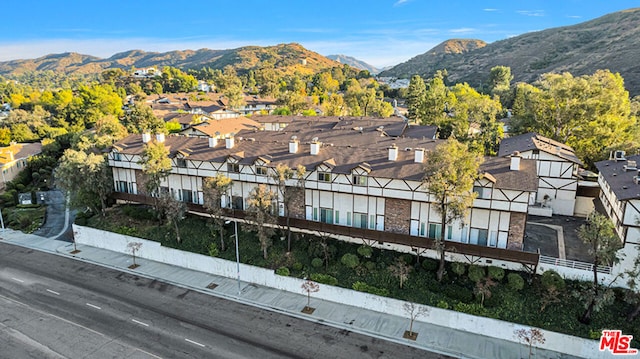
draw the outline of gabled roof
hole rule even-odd
[[[0,165],[3,165],[19,159],[25,159],[41,153],[42,151],[42,144],[38,142],[39,143],[14,143],[9,146],[5,147],[0,147]],[[11,154],[13,154],[13,161],[11,158]]]
[[[640,162],[640,155],[636,155],[632,156],[627,156],[625,160],[621,161],[611,160],[607,160],[596,162],[595,165],[603,179],[608,183],[610,188],[615,194],[618,200],[640,199],[640,184],[636,184],[634,180],[634,176],[640,176],[639,171],[628,168],[628,160],[636,161],[636,167]],[[627,170],[625,172],[625,166],[627,166]]]
[[[209,141],[205,138],[178,136],[168,136],[165,141],[171,153],[187,148],[191,150],[189,157],[190,161],[204,161],[218,163],[224,163],[230,158],[236,159],[240,165],[254,166],[257,159],[270,156],[269,168],[281,164],[294,168],[301,164],[308,170],[314,170],[320,165],[332,167],[330,172],[350,176],[355,168],[368,168],[370,176],[382,178],[421,181],[424,176],[424,163],[415,162],[415,149],[424,149],[425,158],[443,141],[439,140],[381,136],[374,125],[361,133],[350,129],[333,129],[335,123],[323,121],[307,123],[302,122],[288,127],[283,131],[241,131],[235,136],[233,148],[226,148],[224,141],[220,141],[214,148],[209,147]],[[486,161],[480,166],[480,172],[490,174],[495,180],[494,188],[527,191],[536,191],[538,182],[536,172],[535,160],[521,159],[520,171],[510,171],[510,158],[487,157]],[[144,150],[140,135],[132,135],[115,144],[123,149],[123,153],[140,154]],[[310,155],[310,143],[315,137],[322,143],[318,155]],[[292,137],[296,135],[299,145],[297,153],[289,153],[289,143]],[[397,161],[388,160],[389,146],[396,144],[398,150]]]
[[[509,156],[515,152],[525,152],[531,150],[539,150],[559,157],[570,162],[582,165],[582,163],[579,158],[575,155],[575,151],[567,145],[532,132],[516,136],[505,138],[501,141],[498,156],[501,157]]]

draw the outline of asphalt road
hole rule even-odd
[[[207,295],[164,283],[50,254],[0,243],[0,349],[0,358],[266,358],[447,358],[442,355],[314,323]]]

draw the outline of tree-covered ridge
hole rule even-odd
[[[462,53],[443,56],[430,56],[430,52],[420,55],[381,73],[380,76],[392,76],[408,78],[416,74],[426,78],[438,70],[447,69],[450,75],[449,80],[454,82],[466,82],[477,89],[486,83],[487,75],[492,67],[501,65],[511,67],[515,81],[533,82],[542,74],[552,72],[559,73],[568,71],[577,76],[594,73],[597,69],[607,69],[621,74],[624,78],[628,89],[632,96],[640,94],[640,74],[637,70],[637,59],[640,55],[640,8],[609,14],[593,20],[572,26],[562,27],[533,32],[492,43],[484,47]]]
[[[168,66],[179,68],[183,70],[207,67],[220,70],[229,65],[233,66],[237,71],[241,73],[266,67],[275,69],[284,74],[291,74],[298,72],[309,74],[333,67],[342,65],[313,51],[308,50],[296,43],[290,43],[264,47],[256,46],[249,46],[225,50],[213,50],[209,49],[173,51],[162,53],[133,50],[116,54],[106,59],[74,53],[53,54],[34,59],[16,60],[0,62],[0,75],[7,77],[14,77],[26,73],[48,71],[59,73],[78,75],[96,75],[107,69],[118,68],[128,70],[135,68],[163,67]]]

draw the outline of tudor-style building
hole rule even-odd
[[[603,205],[604,211],[613,223],[616,231],[624,246],[618,258],[621,262],[614,266],[613,274],[621,274],[634,268],[636,259],[640,256],[640,170],[637,165],[640,160],[640,155],[625,157],[624,151],[614,151],[609,160],[601,161],[594,163],[599,172],[598,181],[601,190],[599,198]]]
[[[574,215],[578,185],[578,168],[582,164],[572,148],[564,144],[534,133],[527,133],[520,135],[506,138],[501,141],[498,156],[503,157],[510,156],[517,152],[522,158],[532,159],[536,160],[537,175],[539,180],[535,203],[542,207],[542,210],[531,206],[532,214],[544,214],[544,208],[551,209],[552,214],[565,215],[570,216]]]
[[[402,137],[404,130],[397,128],[394,120],[388,123],[371,119],[344,119],[333,118],[314,121],[295,121],[284,131],[242,131],[235,136],[224,139],[158,135],[155,140],[163,142],[169,149],[173,165],[170,177],[162,183],[178,200],[203,205],[202,180],[220,172],[234,181],[229,192],[222,201],[221,206],[244,210],[249,192],[259,184],[265,184],[276,190],[270,175],[278,163],[294,168],[302,164],[307,170],[304,183],[304,198],[295,199],[299,206],[291,206],[290,215],[294,218],[340,226],[352,227],[411,236],[434,238],[440,234],[440,219],[433,200],[422,185],[424,159],[441,141],[428,138]],[[537,188],[535,161],[516,157],[509,158],[488,158],[481,167],[481,176],[473,190],[479,193],[467,218],[447,227],[446,240],[483,246],[521,250],[528,205]],[[150,134],[130,136],[116,143],[109,154],[109,163],[112,168],[116,191],[143,195],[141,167],[139,163],[146,142],[151,141]],[[391,136],[384,129],[388,127],[397,137]],[[294,186],[298,179],[292,179],[288,185]]]

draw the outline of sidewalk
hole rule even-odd
[[[307,295],[282,291],[245,282],[240,282],[241,292],[238,296],[238,283],[236,279],[218,276],[152,261],[137,258],[136,263],[140,266],[133,271],[127,267],[133,263],[130,255],[78,244],[79,253],[73,255],[69,253],[74,249],[73,244],[23,233],[8,229],[0,235],[4,242],[73,258],[95,264],[160,280],[189,289],[300,318],[366,335],[460,358],[500,358],[511,359],[528,357],[528,348],[515,342],[487,337],[480,334],[465,332],[423,322],[419,318],[414,322],[413,331],[419,333],[416,341],[401,338],[404,332],[408,330],[409,319],[327,301],[311,298],[311,307],[317,308],[312,315],[303,314],[301,310],[307,303]],[[564,354],[538,349],[535,358],[577,358]]]

